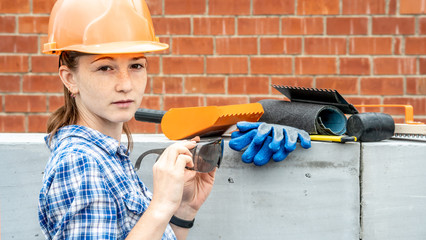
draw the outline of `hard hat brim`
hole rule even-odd
[[[164,43],[148,41],[134,41],[130,42],[116,42],[99,44],[91,45],[73,45],[61,48],[57,48],[56,46],[51,46],[56,44],[49,43],[44,45],[43,53],[48,54],[59,54],[64,51],[73,51],[85,53],[96,54],[110,54],[133,53],[145,53],[150,52],[161,51],[169,48],[169,45]]]

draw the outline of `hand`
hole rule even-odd
[[[194,219],[196,214],[209,195],[212,189],[214,182],[216,169],[208,173],[202,173],[190,170],[185,170],[185,182],[184,187],[181,204],[179,208],[175,214],[175,216],[188,220]],[[201,138],[198,137],[191,139],[198,142]]]
[[[192,155],[189,150],[196,146],[196,141],[183,141],[181,142],[175,143],[168,147],[165,150],[153,167],[153,196],[151,204],[157,207],[159,211],[171,217],[181,204],[185,181],[186,178],[185,173],[186,172],[185,167],[193,167]]]
[[[302,148],[310,148],[311,144],[309,134],[302,130],[288,126],[258,122],[240,122],[236,124],[239,130],[240,131],[232,133],[230,142],[229,143],[230,148],[240,151],[248,145],[248,146],[242,156],[242,161],[248,163],[252,162],[256,165],[260,166],[266,164],[271,158],[275,161],[281,161],[286,158],[289,153],[295,150],[297,141],[299,138]]]

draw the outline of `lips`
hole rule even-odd
[[[122,100],[116,101],[111,104],[113,104],[121,108],[124,108],[129,106],[135,101],[128,99],[126,100]]]

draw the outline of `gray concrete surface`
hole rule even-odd
[[[387,141],[386,142],[362,144],[362,149],[359,143],[340,144],[334,143],[314,142],[311,150],[297,149],[285,161],[277,163],[271,162],[261,168],[240,162],[240,154],[227,148],[222,166],[217,173],[215,186],[209,198],[200,211],[188,239],[358,239],[426,239],[426,233],[422,226],[426,224],[425,189],[422,185],[426,182],[425,163],[426,143]],[[38,192],[41,186],[42,173],[49,154],[40,134],[0,134],[0,195],[1,239],[43,239],[38,223],[37,212],[37,202]],[[171,143],[163,135],[135,135],[135,147],[132,156],[133,162],[144,150],[165,146]],[[148,186],[152,185],[152,177],[151,168],[154,161],[154,156],[145,160],[138,174]],[[362,214],[360,210],[360,192],[362,192]],[[360,173],[363,181],[361,190],[359,179]],[[363,218],[361,231],[360,216]],[[360,172],[360,158],[363,168]]]
[[[362,149],[362,164],[363,168],[362,175],[362,224],[363,228],[362,235],[362,240],[374,240],[378,239],[397,240],[401,239],[408,240],[415,240],[426,239],[426,142],[404,141],[387,141],[379,143],[364,143]]]

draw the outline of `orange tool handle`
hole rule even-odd
[[[421,122],[415,122],[413,116],[413,109],[412,105],[401,105],[393,104],[395,105],[390,104],[388,105],[353,105],[357,108],[366,107],[383,107],[404,108],[405,112],[405,123],[408,124],[424,124]]]

